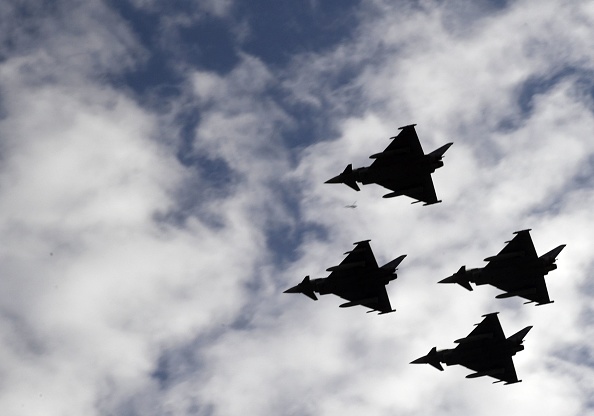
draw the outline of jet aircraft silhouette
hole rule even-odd
[[[393,312],[385,286],[391,281],[397,278],[395,271],[397,267],[407,255],[402,255],[381,267],[377,263],[368,240],[353,243],[357,246],[351,251],[344,253],[349,255],[338,265],[327,269],[331,274],[325,278],[311,279],[307,275],[301,283],[285,291],[284,293],[301,293],[317,301],[316,291],[319,295],[334,294],[349,301],[339,306],[344,308],[361,305],[377,311],[381,314]]]
[[[357,191],[361,190],[357,183],[367,184],[374,183],[392,190],[382,198],[390,198],[405,195],[424,203],[428,205],[441,202],[437,198],[431,175],[437,169],[443,166],[442,158],[444,154],[453,143],[448,143],[425,156],[414,127],[417,124],[413,124],[399,128],[401,131],[383,152],[371,155],[370,158],[375,160],[370,166],[353,169],[350,163],[341,174],[325,182],[328,183],[343,183]]]
[[[506,292],[496,296],[496,298],[506,298],[514,296],[518,296],[528,299],[528,303],[535,302],[539,305],[553,303],[549,297],[544,276],[557,268],[556,258],[566,245],[561,245],[543,255],[538,257],[528,229],[516,232],[516,236],[495,256],[489,257],[483,260],[489,262],[485,267],[467,270],[464,265],[455,274],[440,281],[439,283],[457,283],[472,292],[471,281],[477,285],[489,284]]]
[[[497,316],[497,312],[484,315],[483,321],[466,337],[454,341],[458,346],[453,349],[438,350],[434,346],[427,355],[411,362],[411,364],[427,363],[443,372],[442,362],[448,365],[461,365],[476,372],[466,376],[466,378],[474,378],[488,376],[498,379],[495,383],[504,381],[506,385],[520,382],[517,377],[512,357],[518,352],[524,350],[523,339],[533,326],[529,326],[506,339]]]

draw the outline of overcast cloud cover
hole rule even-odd
[[[594,3],[577,1],[308,1],[11,0],[0,3],[0,287],[0,413],[4,415],[204,415],[409,415],[594,414],[594,287],[592,283],[594,203]],[[400,126],[414,123],[426,153],[454,141],[433,181],[442,204],[424,207],[406,198],[381,199],[386,190],[370,184],[357,193],[343,185],[323,184],[347,165],[368,166],[368,155],[381,151]],[[516,298],[496,300],[497,289],[483,285],[471,293],[457,286],[435,284],[462,267],[483,267],[483,258],[496,254],[517,230],[530,228],[538,254],[567,243],[547,281],[554,304],[536,308]],[[315,303],[303,296],[281,294],[306,276],[322,277],[356,241],[369,239],[380,264],[407,253],[388,291],[397,313],[381,316],[365,313],[365,308],[339,309],[340,299],[326,295]],[[455,365],[441,373],[428,366],[408,365],[433,347],[450,348],[489,312],[497,311],[506,335],[534,324],[514,362],[522,383],[510,386],[492,385],[489,378],[466,380],[469,370]],[[357,209],[343,208],[356,200]]]

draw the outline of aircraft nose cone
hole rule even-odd
[[[427,363],[426,355],[422,357],[417,359],[410,362],[410,364],[423,364]]]
[[[456,279],[456,275],[452,275],[439,281],[438,283],[457,283]]]
[[[302,291],[299,284],[295,286],[290,288],[284,291],[283,293],[301,293]]]
[[[440,359],[436,350],[436,346],[430,350],[429,354],[428,354],[413,361],[409,364],[429,364],[440,371],[443,371],[443,367],[440,362]]]
[[[338,175],[326,181],[325,183],[343,183],[342,176],[343,175]]]

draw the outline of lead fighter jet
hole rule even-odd
[[[556,258],[566,245],[561,245],[543,255],[538,257],[528,229],[513,233],[517,235],[495,256],[489,257],[483,260],[489,262],[485,267],[467,270],[464,265],[455,274],[440,281],[439,283],[457,283],[472,292],[471,281],[477,285],[490,284],[506,292],[496,296],[496,298],[506,298],[514,296],[518,296],[528,299],[528,303],[535,302],[539,305],[553,303],[549,297],[544,277],[549,272],[556,269]]]
[[[483,321],[466,337],[454,341],[458,346],[453,349],[437,350],[435,346],[427,355],[411,362],[411,364],[428,363],[443,372],[442,362],[448,365],[461,365],[475,371],[475,372],[466,376],[466,378],[474,378],[488,376],[498,379],[495,383],[504,381],[506,385],[520,382],[517,377],[512,357],[518,352],[524,350],[523,339],[533,326],[529,326],[506,339],[497,316],[497,312],[484,315]]]
[[[402,195],[408,196],[428,205],[441,202],[437,198],[431,177],[431,173],[443,166],[442,158],[444,154],[453,143],[449,143],[426,155],[423,151],[414,127],[417,124],[413,124],[399,128],[401,131],[383,152],[371,155],[370,158],[375,160],[370,166],[353,169],[350,163],[341,174],[324,183],[343,183],[357,191],[361,190],[356,182],[364,184],[375,183],[391,190],[391,192],[383,196],[383,198],[390,198]]]
[[[339,306],[345,308],[360,305],[376,310],[383,314],[395,311],[391,306],[385,286],[391,281],[397,278],[395,271],[397,267],[407,255],[402,255],[381,267],[377,263],[369,244],[369,240],[353,243],[357,246],[351,251],[344,254],[349,254],[339,265],[328,268],[327,271],[331,272],[327,278],[311,279],[307,275],[301,283],[285,291],[284,293],[301,293],[317,301],[316,291],[319,295],[334,294],[349,301]]]

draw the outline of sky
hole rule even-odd
[[[0,412],[5,415],[58,416],[401,415],[594,414],[594,241],[594,48],[594,3],[577,1],[447,1],[330,0],[326,1],[148,0],[9,0],[0,3],[0,237]],[[425,153],[453,141],[433,179],[441,205],[422,206],[405,197],[382,199],[385,189],[369,184],[357,192],[343,185],[323,184],[350,163],[356,167],[369,165],[368,156],[384,149],[401,126],[414,123]],[[517,298],[495,299],[498,289],[482,285],[470,293],[458,286],[436,284],[462,267],[480,267],[522,229],[530,229],[538,254],[567,243],[546,281],[553,304],[536,307]],[[340,263],[354,242],[369,239],[379,265],[407,253],[387,291],[396,313],[378,316],[361,307],[338,309],[341,299],[328,295],[314,302],[304,296],[281,293],[307,276],[324,278],[326,268]],[[533,325],[514,361],[521,383],[505,387],[489,378],[464,379],[471,371],[456,365],[439,372],[429,366],[408,365],[433,347],[450,348],[487,314],[497,311],[506,336]]]

